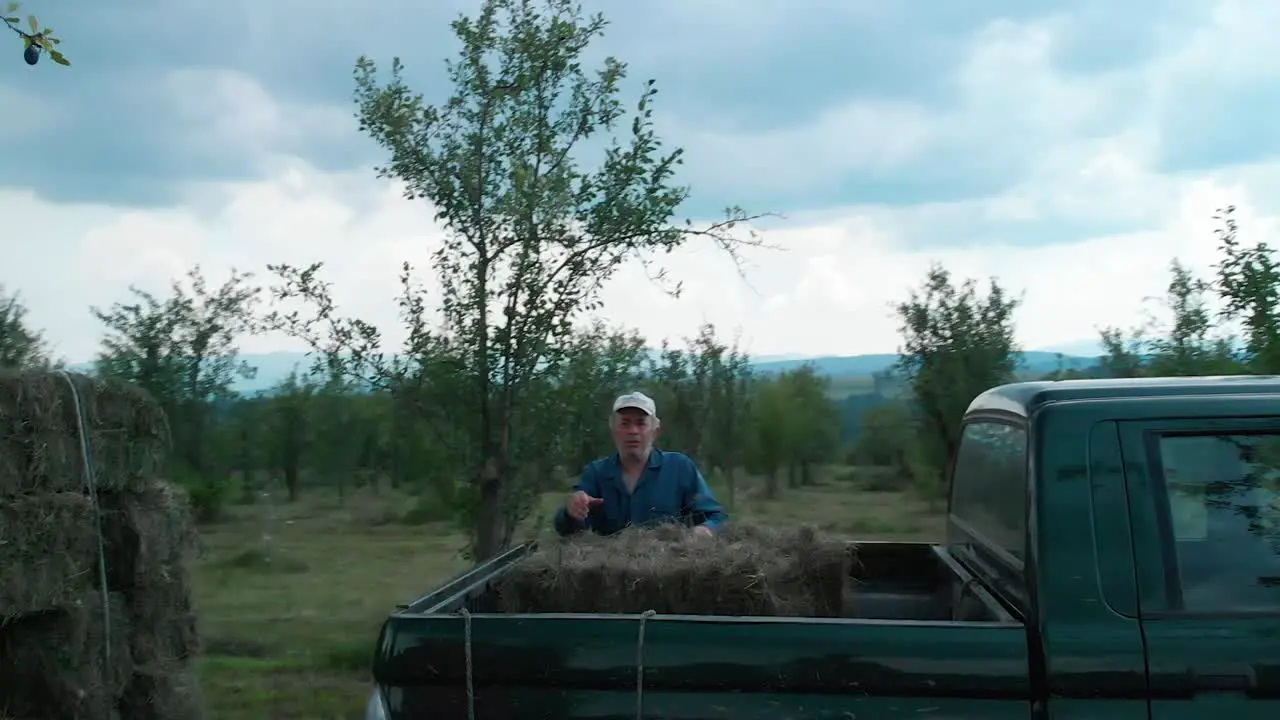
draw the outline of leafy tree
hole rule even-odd
[[[781,496],[780,471],[786,464],[792,436],[789,425],[791,408],[786,394],[788,390],[777,377],[758,378],[753,385],[752,412],[749,418],[748,432],[749,442],[745,460],[749,471],[765,477],[765,498],[775,500]]]
[[[24,48],[24,60],[29,65],[36,65],[42,52],[47,52],[52,60],[59,65],[70,66],[70,62],[56,47],[62,43],[47,26],[41,29],[41,25],[34,15],[28,15],[26,19],[27,30],[22,29],[22,18],[15,14],[21,9],[19,2],[7,2],[3,19],[7,27],[21,38]]]
[[[1170,317],[1166,325],[1152,315],[1142,326],[1126,332],[1114,327],[1102,329],[1100,335],[1106,352],[1101,363],[1104,374],[1114,377],[1164,376],[1183,376],[1232,373],[1240,370],[1229,337],[1214,336],[1213,315],[1208,306],[1208,295],[1213,291],[1210,284],[1195,277],[1189,269],[1174,258],[1170,265],[1170,278],[1163,303]]]
[[[1228,206],[1215,217],[1223,224],[1216,232],[1222,257],[1217,267],[1217,285],[1219,293],[1224,302],[1223,314],[1225,318],[1240,321],[1245,329],[1244,355],[1249,368],[1254,372],[1269,374],[1280,372],[1280,266],[1275,257],[1275,250],[1264,241],[1250,246],[1242,244],[1238,236],[1238,226],[1234,216],[1234,206]]]
[[[898,367],[909,379],[927,443],[925,447],[927,461],[940,476],[958,446],[961,419],[970,402],[981,392],[1012,379],[1019,357],[1014,335],[1013,314],[1019,304],[993,278],[985,296],[979,296],[975,280],[970,279],[957,286],[948,271],[937,264],[929,269],[924,284],[896,307],[903,342],[899,350]]]
[[[208,470],[204,453],[211,403],[232,397],[231,385],[237,376],[251,377],[255,370],[238,361],[238,340],[255,327],[254,318],[259,289],[251,283],[252,275],[233,271],[224,285],[211,289],[198,266],[187,272],[186,285],[174,280],[169,297],[161,298],[132,286],[135,303],[115,303],[106,310],[91,308],[91,313],[107,327],[96,366],[99,373],[131,381],[148,391],[166,408],[175,431],[175,442],[188,470],[199,475]]]
[[[348,489],[348,484],[357,467],[359,448],[354,440],[359,435],[359,423],[358,412],[352,399],[355,389],[336,365],[317,389],[310,405],[313,413],[309,419],[316,441],[313,454],[317,473],[327,486],[335,487],[339,499],[344,497]]]
[[[841,424],[838,406],[829,399],[830,380],[817,372],[813,365],[807,363],[801,367],[782,374],[779,380],[788,402],[789,437],[788,470],[789,486],[795,487],[812,484],[814,466],[831,460],[837,452],[841,437]]]
[[[609,329],[604,323],[597,321],[570,338],[556,376],[560,410],[556,425],[563,447],[560,456],[564,465],[574,471],[610,450],[611,444],[607,423],[609,405],[616,396],[640,385],[642,381],[646,351],[643,338],[634,332]]]
[[[723,472],[727,491],[726,501],[732,506],[736,501],[738,468],[745,460],[744,446],[748,435],[748,419],[751,412],[751,385],[753,378],[749,357],[734,344],[718,354],[719,360],[712,368],[711,395],[710,403],[714,410],[706,425],[709,438],[706,455],[709,466]]]
[[[295,370],[271,391],[269,408],[270,414],[268,425],[271,439],[270,460],[267,464],[269,470],[278,471],[284,482],[289,502],[295,502],[300,494],[300,476],[310,446],[312,429],[310,408],[314,387]]]
[[[32,327],[27,318],[28,310],[17,293],[10,295],[0,285],[0,368],[10,369],[19,368],[42,368],[51,366],[48,348],[42,332]]]
[[[355,72],[359,123],[391,156],[381,175],[404,183],[407,198],[429,200],[446,232],[432,259],[441,287],[442,327],[428,328],[423,295],[408,283],[402,304],[415,353],[428,346],[458,370],[457,400],[450,404],[449,418],[466,439],[474,503],[471,509],[472,556],[482,561],[509,543],[516,523],[533,505],[532,480],[517,471],[527,459],[515,453],[543,453],[548,449],[520,441],[547,419],[523,400],[537,381],[563,361],[575,318],[598,307],[599,289],[628,261],[647,263],[695,238],[715,245],[734,255],[742,246],[760,243],[733,230],[754,218],[732,207],[723,221],[706,227],[670,222],[690,191],[672,182],[683,153],[665,150],[652,125],[654,82],[647,83],[629,123],[618,91],[626,65],[609,57],[594,74],[583,67],[583,51],[607,27],[602,15],[586,17],[571,0],[485,0],[476,16],[458,18],[451,25],[463,47],[456,60],[445,64],[455,90],[442,105],[430,105],[407,87],[398,58],[384,81],[372,59],[360,57]],[[307,298],[333,323],[333,306],[315,279],[319,268],[273,267],[284,281],[281,298]],[[380,337],[369,325],[347,320],[328,344],[347,359],[374,358]],[[589,144],[601,139],[607,144],[594,170],[589,168]],[[624,141],[612,136],[623,126],[630,129]],[[367,368],[385,379],[385,366]]]
[[[841,426],[838,406],[828,398],[829,379],[818,374],[810,363],[798,368],[770,377],[757,379],[754,383],[749,425],[747,463],[750,469],[766,477],[766,498],[777,499],[781,494],[781,472],[785,469],[789,487],[795,487],[812,482],[812,469],[814,465],[834,459],[841,435]]]

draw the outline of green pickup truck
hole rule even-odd
[[[1025,382],[990,389],[969,405],[951,475],[946,543],[857,542],[857,606],[845,619],[647,615],[510,615],[495,613],[490,582],[533,550],[519,546],[394,612],[384,624],[375,654],[367,720],[657,719],[866,720],[889,718],[1027,718],[1137,720],[1280,718],[1280,377],[1211,377]]]

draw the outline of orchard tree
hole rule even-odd
[[[294,502],[299,498],[301,470],[312,445],[312,415],[310,410],[315,388],[308,378],[302,375],[295,369],[287,377],[277,384],[269,394],[266,425],[269,446],[267,468],[269,472],[278,472],[283,480],[289,501]]]
[[[577,472],[582,466],[608,452],[611,444],[607,422],[609,405],[614,398],[639,386],[642,380],[646,355],[644,340],[635,332],[608,328],[604,323],[598,321],[576,333],[569,340],[556,377],[561,411],[554,424],[564,446],[559,456],[570,472]]]
[[[736,503],[738,467],[746,460],[744,446],[748,437],[748,418],[751,412],[751,385],[753,377],[749,356],[740,349],[736,341],[732,346],[722,347],[715,353],[718,360],[711,369],[712,377],[709,403],[713,409],[705,427],[708,439],[705,455],[708,465],[723,472],[729,505]]]
[[[819,464],[831,461],[839,448],[842,431],[839,407],[829,398],[830,379],[818,373],[812,364],[806,363],[800,367],[783,373],[779,379],[790,407],[789,424],[788,480],[791,487],[813,484],[813,468]]]
[[[96,364],[99,374],[129,381],[150,392],[165,408],[174,427],[176,444],[188,470],[199,475],[206,470],[206,434],[212,402],[232,398],[232,384],[237,377],[251,377],[255,370],[238,360],[238,341],[254,328],[259,289],[252,282],[252,275],[232,270],[229,279],[216,288],[211,288],[198,265],[188,272],[184,282],[172,281],[169,295],[163,298],[131,286],[134,302],[117,302],[107,309],[91,308],[92,313],[107,329]]]
[[[50,366],[48,347],[42,332],[32,327],[27,317],[28,310],[17,293],[9,294],[0,285],[0,369],[44,368]]]
[[[653,126],[654,81],[647,81],[632,114],[627,112],[619,94],[627,66],[610,56],[594,72],[584,66],[584,52],[608,25],[601,15],[586,16],[572,0],[484,0],[476,16],[456,19],[451,26],[463,48],[446,66],[454,93],[439,105],[430,104],[406,85],[398,58],[385,78],[371,59],[360,57],[355,72],[359,125],[391,155],[380,175],[404,183],[407,198],[429,201],[445,234],[430,260],[440,284],[440,326],[428,324],[421,292],[410,290],[402,302],[412,344],[446,351],[460,373],[459,402],[451,403],[451,420],[465,432],[473,494],[472,557],[485,560],[509,543],[516,523],[532,507],[531,478],[521,475],[517,444],[526,452],[545,452],[518,438],[548,420],[523,402],[531,385],[563,361],[575,318],[599,308],[599,291],[621,266],[633,260],[646,263],[691,241],[707,242],[735,255],[744,245],[759,244],[751,233],[733,232],[754,218],[731,207],[724,221],[706,226],[671,222],[690,191],[674,182],[682,151],[665,149]],[[279,266],[273,269],[284,279],[281,298],[309,298],[346,340],[327,344],[349,361],[366,357],[375,375],[386,376],[377,356],[378,330],[358,321],[332,322],[332,304],[315,278],[318,266],[302,269]],[[300,327],[297,314],[288,323]]]
[[[1216,232],[1222,257],[1217,267],[1217,289],[1224,303],[1223,314],[1226,319],[1240,321],[1245,331],[1244,355],[1250,370],[1257,373],[1270,374],[1280,372],[1280,264],[1275,257],[1275,250],[1264,242],[1251,245],[1242,244],[1238,236],[1238,225],[1234,215],[1235,206],[1228,206],[1215,217],[1223,224]]]
[[[1106,375],[1114,377],[1215,375],[1236,373],[1242,370],[1230,337],[1215,332],[1214,314],[1209,307],[1209,297],[1213,290],[1212,284],[1196,277],[1192,271],[1175,258],[1170,264],[1170,277],[1162,303],[1168,317],[1167,322],[1151,314],[1143,324],[1126,332],[1118,328],[1110,327],[1099,331],[1106,352],[1101,361],[1102,369]]]
[[[984,297],[979,294],[976,281],[970,279],[957,286],[948,271],[938,264],[928,270],[924,284],[896,307],[902,337],[897,368],[909,379],[926,442],[927,461],[939,479],[958,445],[961,420],[970,402],[983,391],[1011,380],[1019,361],[1019,351],[1014,339],[1013,315],[1020,301],[1011,297],[993,278]]]
[[[841,422],[837,405],[828,398],[829,379],[817,373],[813,365],[807,364],[771,377],[758,378],[753,384],[753,392],[746,444],[749,449],[745,458],[751,470],[765,476],[766,498],[777,499],[781,493],[781,472],[785,470],[789,486],[794,488],[812,482],[812,470],[814,466],[834,459],[841,435]]]
[[[24,50],[22,54],[27,65],[36,65],[42,53],[47,53],[52,61],[62,66],[70,66],[70,62],[57,47],[62,41],[54,35],[52,29],[47,27],[42,28],[35,15],[28,15],[25,20],[17,14],[20,8],[20,2],[7,2],[3,18],[4,24],[22,40]]]

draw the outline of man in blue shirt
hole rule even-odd
[[[565,506],[556,513],[554,524],[557,531],[565,536],[587,529],[603,535],[612,534],[627,526],[659,522],[681,522],[692,525],[694,533],[709,536],[727,520],[727,516],[692,459],[682,453],[661,451],[653,446],[660,426],[654,401],[643,393],[633,392],[616,398],[609,422],[617,453],[586,465]]]

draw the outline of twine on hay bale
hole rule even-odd
[[[686,528],[674,525],[630,528],[607,538],[584,532],[537,551],[498,578],[496,590],[499,609],[509,613],[644,613],[746,616],[838,617],[841,613],[853,556],[846,541],[824,537],[810,527],[781,531],[734,524],[711,538],[695,536]]]
[[[169,432],[163,413],[146,394],[124,385],[69,373],[0,373],[0,717],[97,720],[178,718],[197,720],[203,716],[201,697],[190,659],[199,651],[188,564],[196,544],[188,500],[182,492],[157,478],[168,446]],[[101,605],[104,595],[110,598],[105,616]]]

